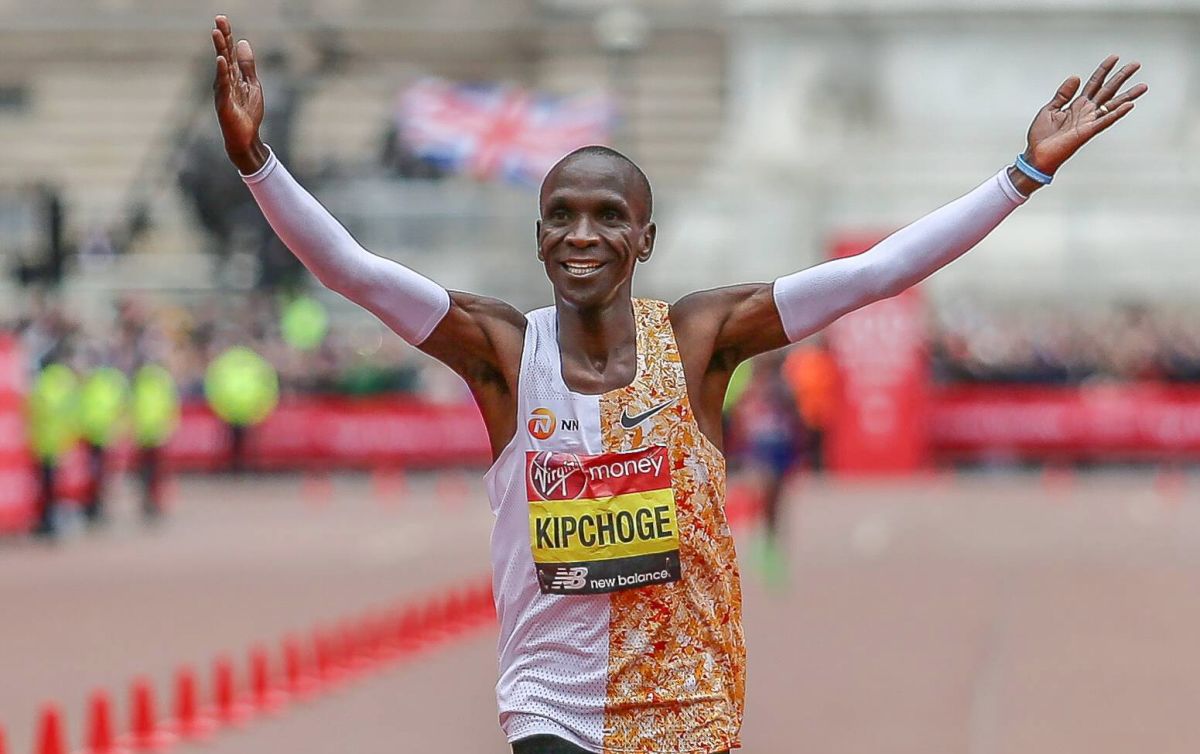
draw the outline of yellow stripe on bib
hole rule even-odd
[[[670,488],[600,498],[557,501],[529,501],[530,536],[534,562],[539,563],[567,563],[592,562],[669,552],[679,548],[679,537],[674,497]]]

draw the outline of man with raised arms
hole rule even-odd
[[[740,585],[733,545],[724,515],[725,469],[721,448],[721,407],[730,373],[743,360],[809,336],[850,311],[903,291],[968,251],[1041,186],[1086,142],[1130,113],[1147,86],[1121,87],[1139,67],[1107,57],[1086,83],[1070,76],[1034,118],[1023,155],[969,193],[899,231],[859,256],[832,261],[771,281],[696,292],[672,304],[631,297],[634,268],[651,257],[655,239],[650,185],[642,171],[623,155],[604,147],[585,147],[566,156],[550,170],[540,189],[536,255],[552,285],[554,305],[523,314],[504,302],[475,294],[450,292],[406,267],[366,251],[289,174],[258,136],[264,102],[250,43],[233,39],[229,21],[218,15],[212,37],[216,50],[215,104],[227,151],[277,234],[320,282],[370,311],[407,341],[446,364],[467,382],[484,417],[495,462],[484,477],[496,522],[492,538],[493,588],[500,623],[498,701],[501,726],[516,754],[600,752],[713,754],[739,746],[745,667]],[[654,520],[629,537],[537,538],[538,529],[623,520]]]

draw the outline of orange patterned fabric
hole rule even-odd
[[[745,649],[741,618],[741,588],[733,542],[723,508],[725,489],[725,458],[698,429],[688,399],[683,369],[665,303],[640,299],[633,301],[637,325],[638,375],[630,386],[604,395],[599,406],[605,451],[626,451],[649,445],[665,445],[669,450],[680,537],[681,581],[612,593],[604,751],[625,754],[678,753],[707,754],[737,747],[744,706]],[[674,398],[674,402],[631,431],[621,427],[622,411],[632,416]]]

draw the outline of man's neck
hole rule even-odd
[[[576,374],[590,382],[594,379],[607,388],[627,383],[631,377],[622,373],[623,360],[631,355],[636,362],[636,328],[631,299],[626,297],[618,297],[600,308],[581,310],[556,299],[558,319],[558,344],[561,353],[568,366],[564,373]]]

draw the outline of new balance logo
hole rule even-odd
[[[623,428],[627,430],[632,430],[645,421],[672,404],[677,399],[673,398],[664,403],[632,416],[628,412],[628,408],[624,409],[620,418],[620,423]]]
[[[586,585],[587,581],[588,567],[575,567],[573,568],[563,568],[556,570],[551,586],[553,588],[568,590],[574,590],[583,589]]]

